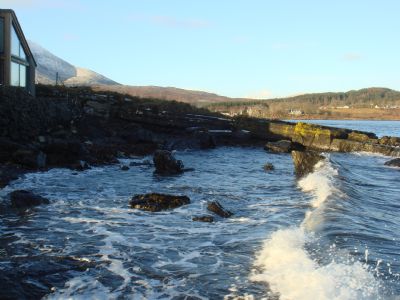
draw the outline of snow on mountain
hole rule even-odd
[[[47,84],[55,84],[57,75],[59,80],[66,85],[71,86],[80,86],[103,85],[118,85],[118,83],[102,75],[90,70],[77,67],[56,56],[35,42],[29,41],[29,46],[37,63],[36,76],[36,83]]]

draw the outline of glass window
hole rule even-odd
[[[4,51],[4,19],[0,17],[0,53],[3,53]]]
[[[19,81],[19,64],[15,63],[16,62],[11,62],[11,85],[14,86],[19,86],[20,82]]]
[[[26,68],[27,70],[26,66],[23,65],[19,65],[20,71],[19,86],[24,87],[26,87]]]
[[[20,58],[23,58],[21,59],[26,60],[26,57],[25,52],[21,44],[20,45],[20,52],[19,50],[20,55],[19,53]]]
[[[16,32],[14,28],[14,26],[12,26],[11,35],[11,54],[15,56],[19,57],[20,53],[20,42]]]
[[[4,62],[1,58],[0,61],[0,85],[4,84]]]

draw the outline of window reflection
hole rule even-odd
[[[22,87],[26,87],[26,71],[27,67],[21,64],[20,64],[13,62],[11,64],[11,85],[13,86]]]
[[[11,85],[14,86],[19,86],[19,64],[12,62],[11,65]]]
[[[0,53],[3,53],[4,51],[4,19],[0,17]]]
[[[11,34],[11,54],[16,57],[18,57],[24,60],[26,60],[26,55],[21,43],[19,39],[15,29],[13,25],[12,27]]]

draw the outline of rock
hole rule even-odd
[[[207,131],[209,130],[204,130],[202,131],[196,132],[195,136],[196,136],[199,141],[199,145],[200,149],[212,149],[216,147],[216,143],[214,137]]]
[[[320,161],[324,159],[324,156],[316,152],[310,151],[292,151],[292,157],[295,169],[295,174],[299,177],[301,177],[310,173],[314,171],[314,166]]]
[[[398,137],[383,136],[383,137],[379,139],[379,144],[390,146],[394,146],[395,147],[400,146],[400,138]]]
[[[48,165],[53,166],[69,166],[78,163],[81,158],[84,151],[81,144],[76,141],[71,141],[57,140],[45,146],[43,150],[47,156],[47,161]]]
[[[12,156],[12,161],[16,164],[25,167],[25,168],[34,169],[38,168],[38,162],[42,163],[42,158],[41,154],[40,157],[38,153],[36,150],[26,149],[20,149],[16,151],[15,151]]]
[[[218,201],[208,202],[207,208],[208,210],[224,218],[228,218],[232,216],[233,214],[233,213],[223,208],[221,204]]]
[[[205,222],[211,223],[214,222],[214,218],[211,216],[196,216],[192,218],[192,221]]]
[[[400,158],[396,158],[386,162],[385,163],[384,165],[395,167],[400,167]]]
[[[48,204],[50,203],[48,199],[44,198],[29,191],[23,190],[17,190],[15,191],[14,191],[9,194],[12,207],[18,209],[26,209],[43,204]]]
[[[275,169],[273,165],[270,163],[266,163],[264,166],[264,170],[267,171],[271,171]]]
[[[153,160],[156,170],[155,172],[162,175],[166,175],[179,174],[183,172],[184,168],[184,166],[181,160],[176,160],[173,156],[171,152],[166,150],[157,150],[154,155]]]
[[[281,141],[273,142],[269,142],[265,145],[264,149],[271,152],[280,153],[290,153],[293,149],[292,142],[288,140],[279,140]]]
[[[123,171],[125,171],[129,170],[129,167],[125,165],[124,165],[119,168]]]
[[[179,196],[162,194],[154,193],[150,193],[148,194],[144,194],[136,195],[131,199],[130,204],[131,208],[139,209],[147,211],[155,212],[172,209],[191,203],[189,197],[185,196]]]

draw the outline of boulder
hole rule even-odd
[[[14,191],[9,194],[12,207],[18,209],[27,209],[36,206],[44,204],[50,204],[49,200],[33,193],[29,191],[23,190],[17,190],[15,191]]]
[[[400,158],[396,158],[386,162],[385,163],[384,165],[395,167],[400,167]]]
[[[130,202],[130,206],[133,208],[148,211],[155,212],[172,209],[191,203],[189,197],[185,196],[179,196],[162,194],[154,193],[150,193],[148,194],[141,194],[133,196]]]
[[[275,169],[273,165],[274,164],[268,163],[266,163],[263,168],[264,168],[265,171],[271,171]]]
[[[192,218],[192,221],[205,222],[211,223],[214,222],[214,218],[211,216],[196,216]]]
[[[294,165],[295,171],[296,176],[301,177],[310,173],[314,171],[314,166],[320,161],[324,159],[325,157],[320,154],[320,153],[312,151],[292,151],[292,157]]]
[[[153,160],[156,170],[155,172],[162,175],[168,175],[179,174],[183,172],[184,170],[184,166],[182,161],[180,160],[176,160],[170,151],[164,150],[158,150],[154,153]]]
[[[292,142],[288,140],[279,140],[281,141],[273,142],[269,142],[265,145],[264,149],[271,152],[280,153],[290,153],[293,149]]]
[[[196,134],[195,135],[199,142],[199,147],[202,149],[212,149],[216,147],[216,142],[214,138],[208,131],[209,130],[204,130],[202,131],[196,132]]]
[[[125,165],[121,166],[120,165],[120,169],[123,171],[128,171],[129,169],[129,167]]]
[[[84,151],[82,145],[77,141],[73,141],[57,140],[50,143],[45,146],[43,150],[47,157],[47,161],[48,165],[53,166],[69,166],[73,164],[78,163],[81,158]]]
[[[400,138],[398,137],[383,136],[383,137],[379,139],[379,144],[391,146],[397,147],[400,146]]]
[[[223,208],[221,204],[218,201],[208,202],[207,208],[208,210],[220,216],[220,217],[227,218],[231,217],[233,214],[233,213]]]

